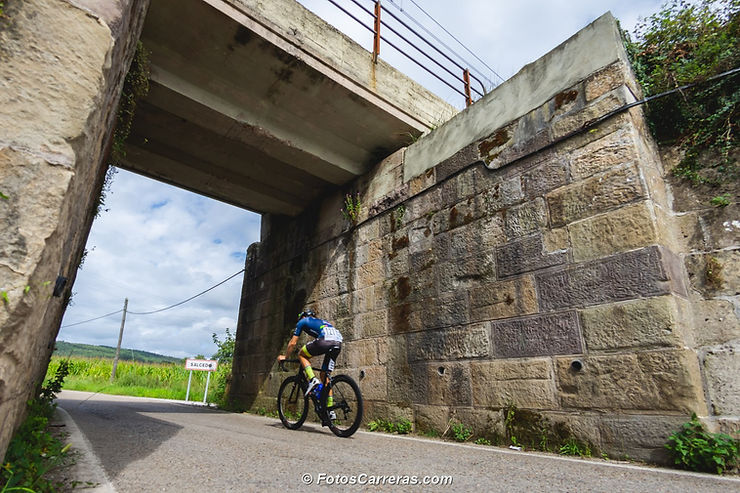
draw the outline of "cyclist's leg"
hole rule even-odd
[[[316,355],[311,353],[311,349],[310,346],[316,341],[312,341],[311,343],[304,345],[298,353],[298,358],[301,364],[305,374],[309,382],[316,377],[311,366],[310,358]]]
[[[328,373],[332,372],[335,366],[337,358],[341,350],[341,342],[331,341],[327,348],[321,371],[321,379],[325,386],[328,382]],[[329,409],[333,404],[333,392],[330,387],[328,394],[326,404]]]

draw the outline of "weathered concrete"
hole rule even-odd
[[[512,78],[498,86],[492,96],[483,98],[467,111],[431,133],[423,142],[408,148],[403,180],[408,181],[455,154],[462,148],[491,134],[550,100],[561,90],[572,86],[600,70],[618,61],[626,62],[626,56],[621,47],[620,34],[610,14],[602,17],[541,58],[524,67]],[[601,81],[597,84],[589,84],[585,95],[591,100],[598,96],[602,86],[619,85],[623,76],[616,71],[616,75],[610,75],[610,79]],[[583,46],[588,46],[589,50],[583,50]]]
[[[293,0],[160,0],[151,4],[141,37],[151,54],[153,88],[139,107],[124,166],[129,169],[257,212],[296,215],[315,199],[365,173],[378,162],[436,124],[449,119],[456,110],[385,63],[374,64],[370,53]]]
[[[44,375],[96,208],[105,172],[103,164],[123,78],[131,59],[148,1],[130,0],[117,2],[29,0],[5,3],[6,18],[0,20],[0,189],[8,198],[0,201],[0,290],[8,294],[0,309],[0,455],[4,455],[7,443],[25,413],[25,405]]]
[[[691,252],[703,228],[686,220],[676,222],[670,188],[639,108],[617,114],[586,132],[579,132],[583,125],[636,99],[639,94],[612,18],[604,16],[443,126],[385,160],[352,185],[364,206],[355,222],[346,222],[340,214],[342,194],[326,198],[294,221],[264,215],[262,243],[250,247],[237,340],[232,397],[245,406],[275,402],[268,385],[276,356],[283,349],[298,309],[307,304],[340,327],[347,341],[339,362],[345,372],[357,377],[367,397],[367,419],[409,417],[421,429],[443,431],[452,419],[470,424],[480,436],[502,436],[506,409],[512,405],[611,454],[665,462],[666,438],[694,411],[710,424],[732,424],[736,412],[737,326],[737,241],[715,226],[703,241],[723,245],[711,255],[723,266],[724,280],[707,285],[708,254]],[[711,304],[694,301],[712,292]]]

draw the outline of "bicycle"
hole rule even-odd
[[[286,378],[282,383],[278,392],[278,413],[283,426],[294,431],[301,427],[307,418],[309,397],[313,403],[315,412],[324,426],[328,426],[333,433],[340,437],[350,437],[360,426],[363,415],[363,399],[358,385],[351,377],[344,375],[331,376],[331,370],[326,370],[328,381],[323,387],[320,396],[316,396],[314,392],[306,395],[308,381],[300,364],[296,375]],[[279,370],[286,371],[284,363],[299,363],[299,359],[287,359],[279,362]],[[334,403],[330,406],[325,405],[331,389]],[[334,411],[336,418],[330,420],[329,411]]]

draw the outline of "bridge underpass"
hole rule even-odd
[[[372,55],[294,1],[281,0],[264,7],[261,2],[206,0],[155,0],[149,7],[140,41],[151,54],[151,88],[148,96],[138,105],[123,168],[254,211],[295,216],[320,195],[343,186],[427,130],[452,116],[457,110],[382,62],[373,63]]]
[[[24,415],[25,403],[43,377],[76,276],[104,182],[106,155],[125,73],[139,38],[151,53],[151,92],[139,105],[122,168],[257,212],[295,216],[324,192],[339,189],[416,136],[451,117],[457,111],[381,61],[374,65],[371,54],[292,0],[253,1],[249,0],[143,0],[46,2],[31,0],[7,7],[13,22],[13,37],[3,37],[2,79],[13,81],[0,95],[6,132],[0,145],[0,170],[3,174],[1,277],[7,302],[0,314],[0,451],[4,452],[11,435]]]

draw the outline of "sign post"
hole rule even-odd
[[[186,401],[188,403],[193,371],[205,371],[209,372],[207,375],[206,387],[204,392],[203,403],[206,403],[209,384],[210,376],[210,372],[216,371],[218,362],[215,360],[187,359],[186,362],[185,369],[190,371],[188,381],[188,385],[186,393]]]

